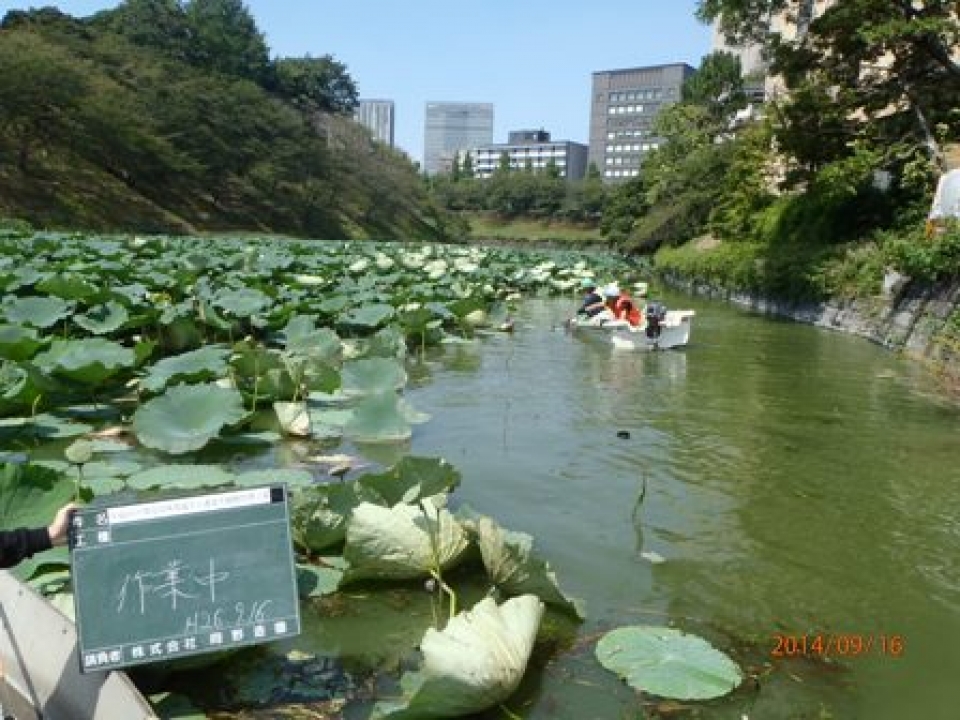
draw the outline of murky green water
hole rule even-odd
[[[717,303],[667,296],[668,305],[697,309],[691,344],[684,351],[629,353],[567,335],[561,326],[569,304],[548,299],[525,305],[513,336],[494,336],[475,346],[449,347],[431,357],[416,371],[408,397],[434,419],[417,429],[411,448],[415,453],[443,455],[464,472],[458,499],[510,528],[531,533],[567,592],[585,600],[588,618],[579,631],[581,642],[549,663],[513,707],[529,718],[577,719],[639,717],[637,696],[602,670],[593,659],[594,635],[611,627],[631,623],[670,623],[705,636],[728,651],[760,679],[727,699],[699,705],[701,718],[957,718],[960,710],[960,409],[938,400],[933,387],[915,366],[863,340],[792,323],[767,320]],[[858,636],[865,651],[858,658],[772,657],[776,634]]]

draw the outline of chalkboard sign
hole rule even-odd
[[[174,659],[294,636],[300,633],[299,606],[291,541],[286,486],[277,485],[111,507],[83,507],[74,515],[70,540],[80,665],[83,673]]]

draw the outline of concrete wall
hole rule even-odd
[[[941,373],[960,391],[960,281],[936,284],[907,283],[906,279],[893,273],[886,278],[882,294],[871,298],[801,305],[786,303],[745,293],[727,290],[698,281],[663,275],[663,280],[670,286],[698,295],[716,298],[762,313],[790,318],[802,322],[857,335],[922,361]]]

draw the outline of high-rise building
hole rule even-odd
[[[431,174],[449,170],[455,156],[464,154],[474,148],[492,143],[494,106],[490,103],[452,102],[428,102],[426,106],[424,144],[424,170]]]
[[[653,120],[662,109],[680,100],[682,83],[696,71],[684,62],[663,65],[593,72],[590,124],[589,162],[595,164],[606,182],[618,182],[637,176],[645,154],[658,146],[663,140],[654,135],[652,127]]]
[[[587,162],[587,148],[584,144],[568,141],[552,141],[549,132],[541,130],[510,131],[507,144],[493,144],[480,146],[470,151],[474,177],[489,178],[500,165],[505,156],[512,169],[530,169],[536,172],[543,172],[554,166],[560,176],[570,180],[582,179],[585,174]]]
[[[395,119],[394,102],[389,100],[365,100],[361,99],[354,112],[354,117],[356,121],[370,130],[374,138],[392,147],[394,146],[394,137]]]

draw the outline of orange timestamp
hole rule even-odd
[[[784,634],[777,633],[772,636],[774,643],[771,653],[772,657],[782,658],[803,657],[838,658],[854,658],[872,655],[894,658],[901,658],[905,651],[905,638],[901,635],[848,633]]]

